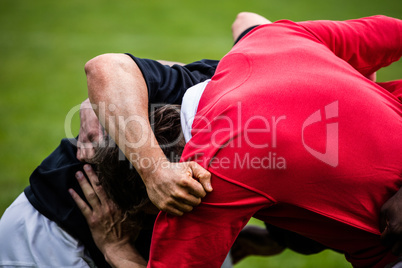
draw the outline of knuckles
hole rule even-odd
[[[195,204],[193,205],[197,206],[201,204],[201,198],[198,198],[195,202]]]
[[[204,198],[206,196],[206,192],[205,191],[201,193],[200,194],[200,198]],[[201,203],[201,200],[200,201]]]
[[[190,184],[189,179],[186,177],[182,178],[181,177],[179,184],[183,187],[187,188]]]
[[[160,202],[158,205],[158,208],[163,211],[166,212],[169,206],[169,202],[167,201],[162,201],[164,202]]]
[[[98,225],[99,221],[98,217],[93,215],[93,216],[90,217],[87,221],[88,221],[88,225],[92,228],[92,227],[96,227]]]
[[[187,206],[189,207],[184,208],[184,212],[190,212],[194,209],[193,208],[192,206]]]
[[[88,193],[87,196],[89,200],[92,200],[97,199],[97,196],[95,192],[90,192],[92,193]]]

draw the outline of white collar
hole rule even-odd
[[[181,124],[184,136],[186,143],[190,140],[192,136],[191,134],[192,126],[198,107],[199,102],[204,91],[206,87],[210,80],[210,79],[195,85],[189,88],[186,92],[183,97],[181,108]]]

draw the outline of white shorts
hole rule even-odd
[[[7,209],[0,220],[0,267],[79,267],[96,267],[91,259],[86,253],[84,247],[81,243],[59,227],[56,223],[51,221],[37,211],[29,202],[23,192]]]

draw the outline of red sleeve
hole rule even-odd
[[[148,267],[220,267],[228,253],[238,234],[256,211],[267,205],[267,199],[250,191],[243,188],[227,182],[218,177],[213,175],[212,179],[213,183],[214,191],[204,198],[201,204],[191,212],[187,213],[180,217],[172,216],[165,213],[160,213],[155,223],[152,239],[150,257]]]
[[[402,20],[379,15],[360,19],[341,21],[309,21],[297,23],[310,32],[330,49],[339,57],[346,61],[361,73],[367,76],[383,67],[387,66],[393,62],[398,61],[402,54]]]

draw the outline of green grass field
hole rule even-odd
[[[79,127],[78,114],[74,115],[72,122],[72,132],[66,134],[64,125],[67,113],[87,97],[84,63],[97,55],[110,52],[130,52],[139,57],[177,61],[186,63],[204,58],[219,59],[230,49],[232,44],[230,26],[239,11],[250,11],[260,13],[272,21],[283,19],[299,20],[330,19],[341,20],[379,14],[402,18],[402,2],[393,0],[371,1],[336,0],[323,1],[309,0],[302,1],[292,0],[273,1],[249,0],[205,0],[201,1],[159,0],[83,1],[73,0],[65,1],[43,0],[2,0],[0,4],[0,142],[0,216],[6,208],[23,190],[28,183],[29,174],[58,144],[62,137],[77,135]],[[250,258],[240,263],[237,267],[351,267],[341,255],[329,251],[307,257],[287,251],[279,256],[270,258]],[[399,62],[381,71],[377,77],[381,81],[401,78],[402,64]]]

